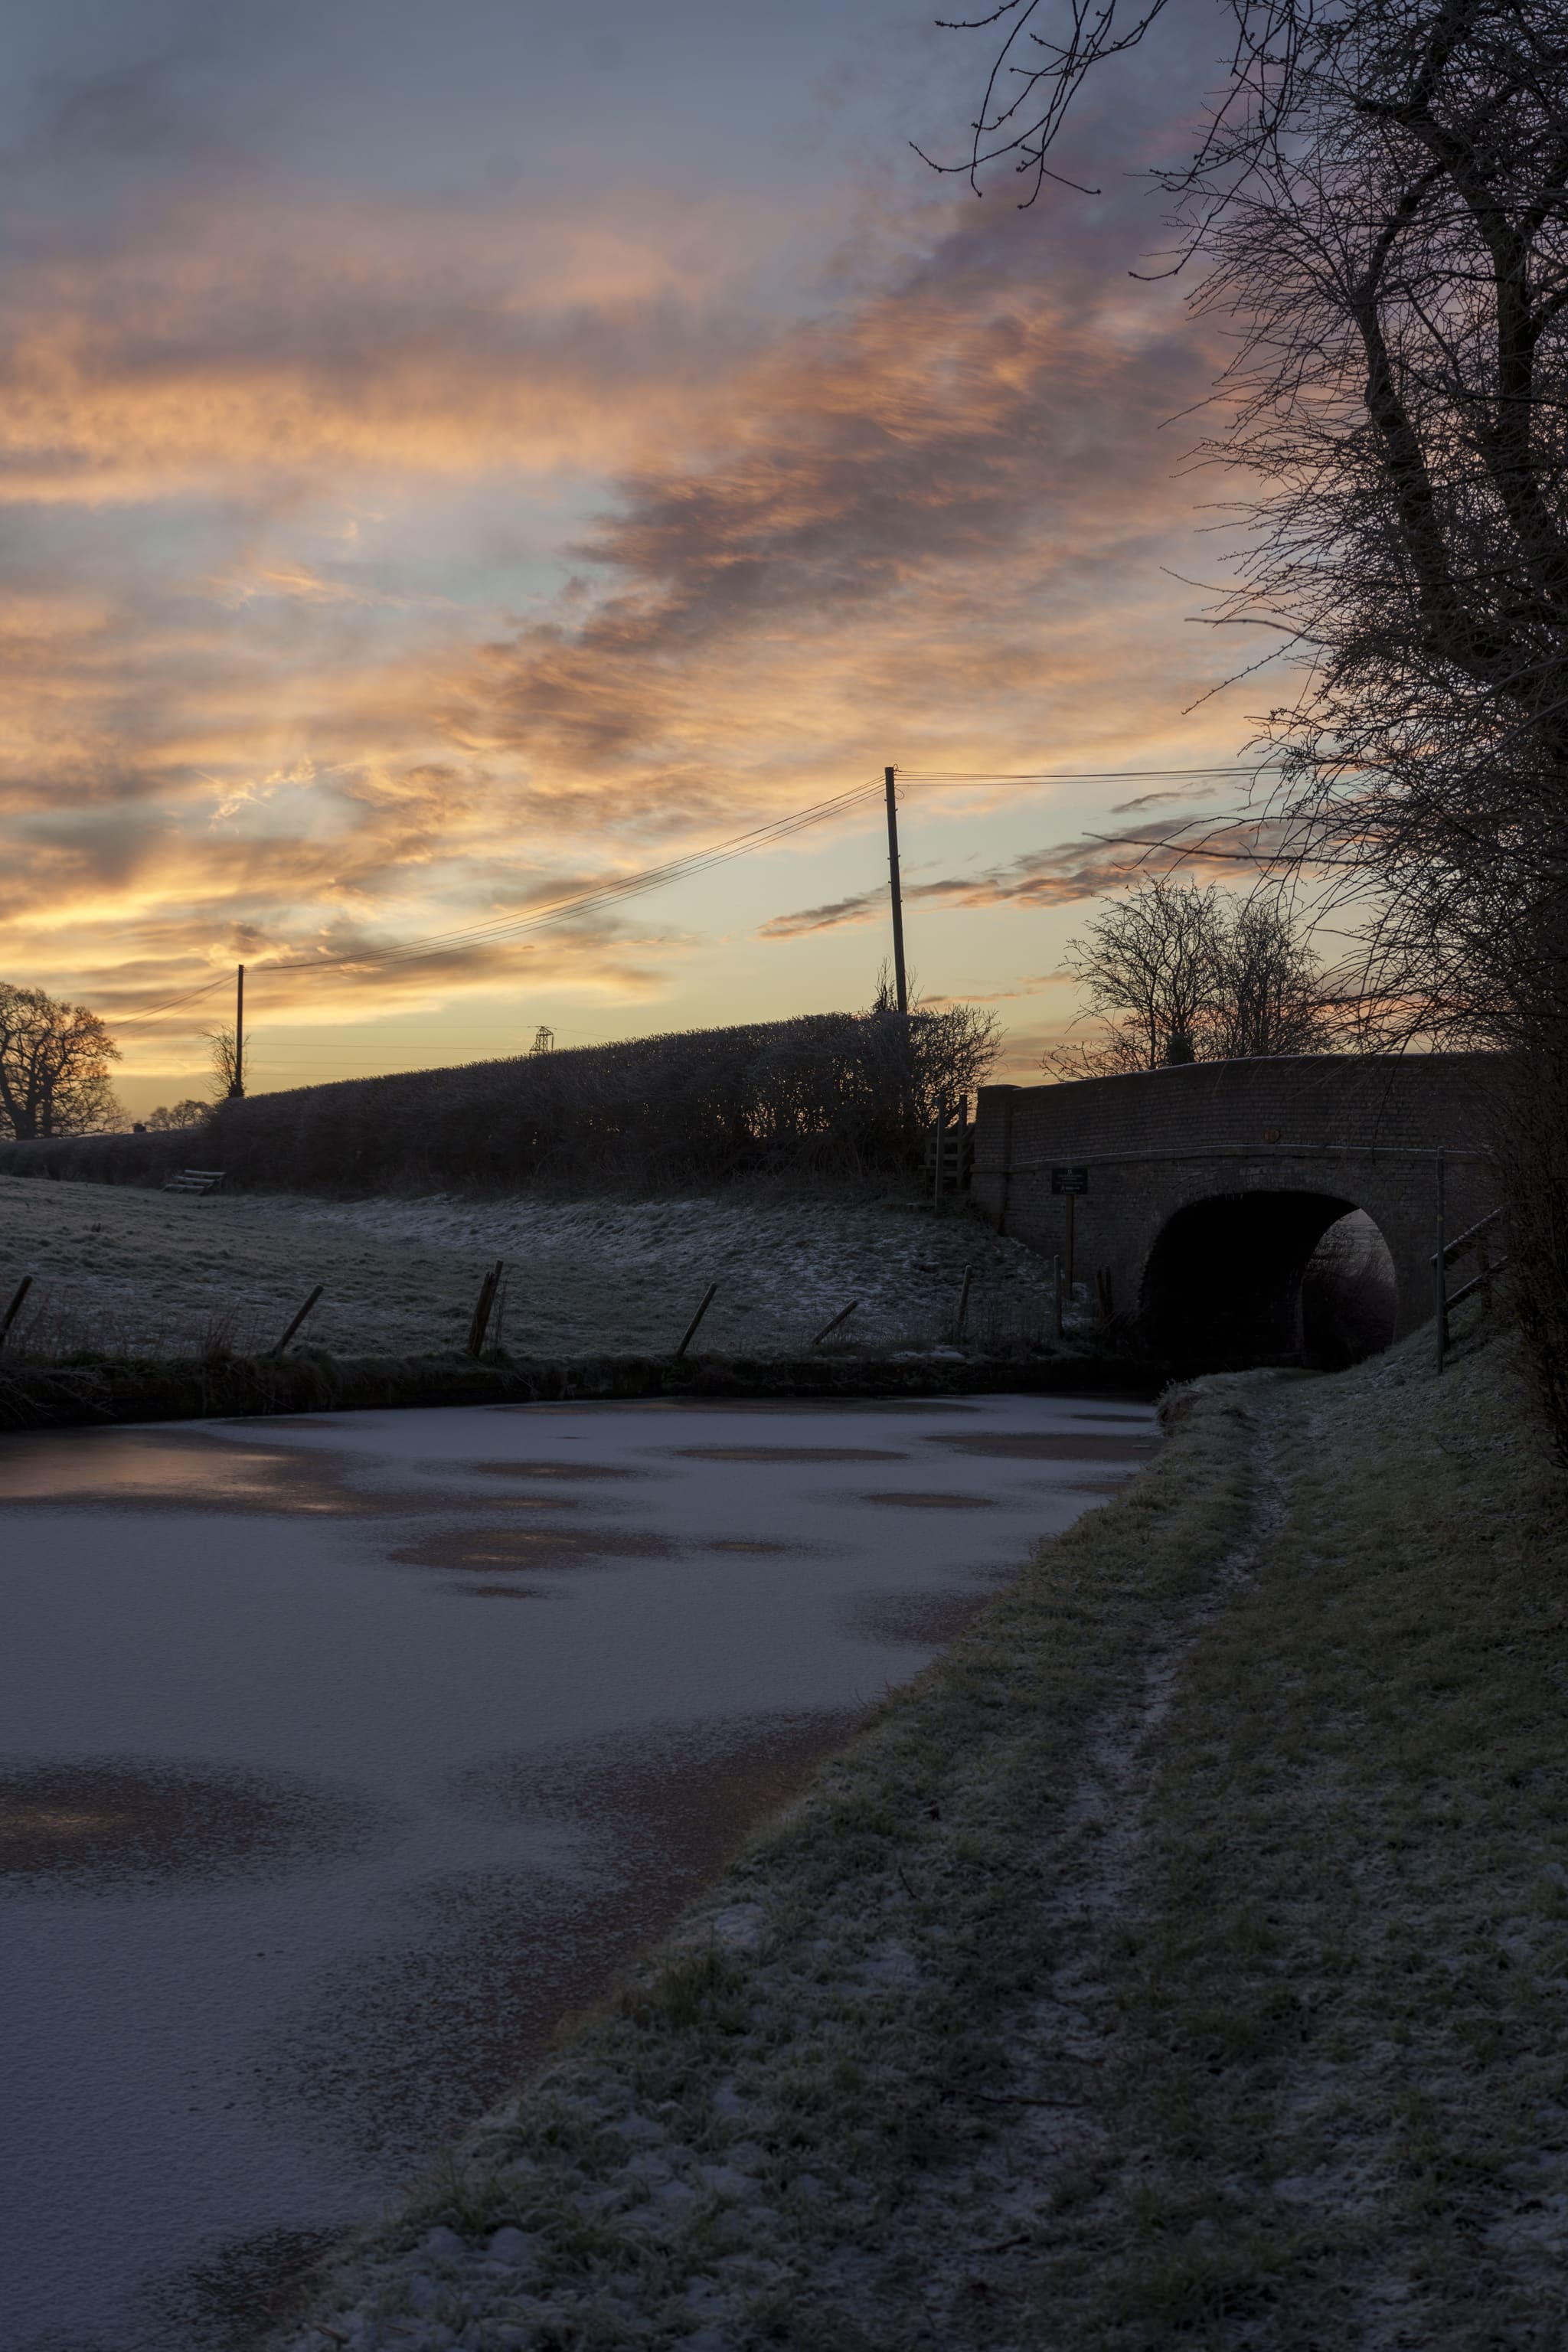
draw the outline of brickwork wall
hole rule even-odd
[[[1037,1087],[991,1087],[979,1093],[972,1195],[995,1225],[1048,1256],[1067,1251],[1067,1201],[1050,1191],[1053,1166],[1087,1166],[1090,1189],[1073,1206],[1075,1273],[1080,1287],[1106,1268],[1118,1311],[1141,1308],[1148,1258],[1164,1225],[1188,1202],[1246,1192],[1308,1192],[1367,1212],[1380,1228],[1395,1265],[1400,1336],[1431,1315],[1436,1150],[1445,1150],[1449,1237],[1495,1205],[1496,1187],[1487,1159],[1486,1055],[1437,1055],[1403,1057],[1311,1056],[1205,1064]]]

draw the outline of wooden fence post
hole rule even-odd
[[[710,1283],[700,1303],[675,1352],[678,1360],[684,1356],[717,1292],[718,1284]]]
[[[841,1327],[857,1311],[859,1301],[853,1301],[831,1319],[816,1336],[812,1344],[819,1347],[834,1331]]]
[[[297,1312],[279,1340],[270,1352],[275,1357],[281,1358],[323,1293],[324,1285],[318,1284]]]
[[[4,1346],[13,1325],[33,1284],[34,1277],[28,1274],[23,1277],[0,1321],[0,1347]]]
[[[478,1358],[482,1352],[491,1315],[504,1269],[504,1261],[498,1260],[484,1276],[469,1328],[466,1351],[471,1358]]]

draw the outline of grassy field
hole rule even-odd
[[[847,1333],[858,1346],[925,1347],[949,1333],[967,1265],[974,1269],[968,1336],[980,1346],[1037,1339],[1049,1328],[1050,1269],[1019,1242],[996,1237],[977,1216],[909,1204],[710,1194],[687,1200],[383,1198],[339,1201],[274,1192],[195,1196],[100,1183],[50,1181],[0,1174],[0,1311],[24,1275],[35,1281],[5,1353],[49,1361],[87,1355],[180,1357],[271,1348],[313,1285],[325,1286],[305,1338],[338,1356],[448,1351],[463,1345],[481,1278],[499,1256],[510,1270],[500,1340],[516,1355],[670,1350],[711,1281],[720,1288],[701,1332],[704,1346],[733,1354],[798,1350],[851,1299],[859,1305]]]
[[[1336,1378],[1258,1373],[1204,1382],[1175,1399],[1168,1449],[1131,1491],[1065,1535],[922,1680],[889,1702],[604,2014],[585,2022],[548,2074],[475,2134],[405,2208],[345,2254],[280,2340],[296,2347],[679,2347],[690,2352],[904,2352],[904,2347],[1455,2347],[1560,2346],[1568,2322],[1568,1819],[1562,1699],[1568,1665],[1568,1488],[1534,1435],[1508,1341],[1462,1351],[1439,1384],[1422,1335],[1388,1357]]]

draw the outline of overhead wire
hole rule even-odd
[[[381,949],[366,948],[346,954],[252,964],[251,972],[319,971],[373,963],[406,961],[453,953],[552,926],[577,915],[672,884],[782,839],[881,793],[882,786],[868,782],[720,843],[633,875],[590,887],[518,917],[501,918]],[[145,1024],[230,983],[226,972],[185,994],[116,1018],[117,1029]]]
[[[183,995],[139,1012],[115,1017],[116,1028],[129,1027],[157,1019],[169,1013],[230,984],[226,971]]]
[[[940,785],[1063,782],[1128,782],[1225,779],[1278,773],[1283,771],[1268,763],[1231,763],[1203,767],[1131,771],[1049,771],[1013,772],[895,771],[898,784]]]
[[[259,971],[318,971],[437,958],[523,936],[689,878],[778,841],[875,797],[881,788],[868,782],[722,842],[630,876],[614,878],[525,912],[382,948],[366,948],[333,956],[306,957],[255,967]],[[1116,772],[1038,772],[1009,773],[896,771],[896,782],[930,785],[1096,782],[1126,782],[1254,776],[1271,772],[1263,766],[1230,764],[1204,768]]]
[[[618,903],[711,869],[823,821],[879,793],[882,786],[865,783],[787,816],[750,829],[747,833],[637,873],[595,885],[516,916],[501,918],[381,949],[368,948],[335,956],[310,957],[254,967],[258,971],[282,972],[411,961],[456,953],[546,929],[603,906]]]
[[[521,938],[698,876],[880,797],[882,783],[868,782],[728,839],[627,876],[613,877],[528,910],[379,948],[368,946],[335,955],[306,956],[250,966],[255,973],[313,972],[442,958]],[[975,772],[895,770],[895,784],[929,787],[1076,782],[1121,783],[1215,781],[1279,772],[1267,763],[1231,763],[1202,767],[1117,771]],[[118,1018],[116,1026],[124,1029],[149,1024],[228,984],[226,973],[181,995]],[[1170,843],[1127,841],[1125,846],[1167,847]],[[1210,851],[1206,854],[1241,858],[1244,853]]]

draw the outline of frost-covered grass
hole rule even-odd
[[[312,1346],[342,1355],[434,1353],[462,1345],[482,1275],[499,1255],[509,1265],[503,1344],[515,1353],[665,1352],[676,1346],[709,1281],[721,1286],[702,1329],[703,1348],[752,1353],[797,1350],[851,1298],[861,1302],[844,1336],[858,1346],[924,1345],[947,1334],[966,1263],[975,1266],[970,1329],[988,1344],[1044,1334],[1049,1300],[1045,1264],[966,1214],[829,1202],[749,1203],[731,1194],[682,1201],[384,1199],[335,1202],[293,1195],[186,1196],[135,1188],[0,1177],[0,1308],[23,1274],[37,1285],[15,1339],[56,1357],[89,1349],[117,1354],[197,1353],[218,1335],[238,1349],[270,1345],[316,1282],[326,1286],[307,1334]]]
[[[1568,2128],[1562,1988],[1568,1976],[1568,1773],[1561,1731],[1568,1635],[1564,1482],[1534,1435],[1506,1343],[1462,1357],[1437,1384],[1424,1334],[1388,1359],[1331,1380],[1262,1373],[1202,1382],[1177,1401],[1169,1447],[1127,1496],[1078,1523],[921,1681],[893,1699],[538,2083],[478,2130],[410,2203],[342,2257],[284,2339],[292,2347],[676,2347],[690,2352],[904,2352],[904,2347],[1458,2347],[1557,2345],[1564,2336]]]
[[[890,1704],[691,1920],[679,1947],[650,1965],[541,2084],[468,2142],[441,2178],[327,2287],[319,2316],[352,2345],[659,2346],[912,2344],[995,2242],[1029,2228],[1027,2183],[1000,2192],[990,2172],[1015,2096],[1047,2087],[1019,2077],[1017,2038],[1071,1948],[1060,1905],[1063,1875],[1093,1830],[1080,1805],[1084,1754],[1109,1725],[1133,1739],[1145,1705],[1145,1672],[1201,1601],[1246,1521],[1246,1443],[1241,1420],[1221,1406],[1185,1428],[1182,1444],[1133,1494],[1058,1543],[938,1667]],[[1069,2105],[1082,2095],[1082,2059],[1066,2056]],[[289,2340],[319,2347],[331,2339],[305,2328]]]

